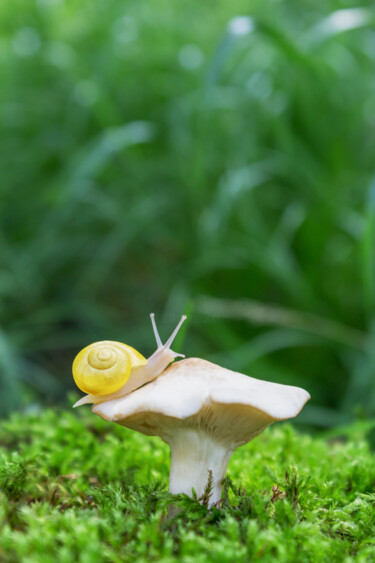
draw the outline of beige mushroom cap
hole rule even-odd
[[[144,386],[125,396],[93,406],[92,411],[106,420],[113,421],[147,435],[157,435],[167,442],[170,442],[174,428],[189,427],[204,430],[215,440],[219,441],[232,448],[237,447],[248,442],[274,421],[292,418],[298,414],[310,397],[309,393],[300,388],[263,381],[226,369],[204,360],[195,358],[189,358],[172,364],[156,379]]]

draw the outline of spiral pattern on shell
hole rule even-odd
[[[101,346],[96,346],[92,348],[87,356],[87,360],[89,364],[92,368],[102,370],[109,369],[115,366],[121,358],[120,354],[123,350],[119,351],[115,346],[108,344],[104,344]]]
[[[86,393],[97,395],[113,393],[118,390],[125,384],[129,377],[133,367],[146,364],[147,360],[138,352],[133,348],[123,343],[111,341],[100,341],[92,344],[83,349],[76,357],[73,363],[73,376],[76,383],[79,388]]]

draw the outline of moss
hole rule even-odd
[[[354,429],[349,439],[331,437],[327,440],[297,433],[290,424],[274,425],[251,443],[237,450],[231,460],[220,506],[210,509],[182,495],[172,497],[167,491],[169,448],[157,438],[150,438],[105,422],[95,417],[87,410],[75,411],[46,410],[25,415],[18,414],[3,422],[0,432],[0,559],[6,562],[45,563],[60,562],[181,561],[198,563],[208,561],[299,561],[373,561],[375,557],[375,541],[373,537],[373,523],[375,519],[375,458],[367,442]],[[172,502],[183,509],[169,522],[166,517],[168,505]]]

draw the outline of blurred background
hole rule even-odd
[[[0,415],[30,405],[67,404],[67,391],[74,389],[70,366],[77,351],[90,342],[105,339],[124,341],[148,356],[156,349],[148,313],[155,312],[162,337],[167,337],[183,312],[189,317],[174,349],[262,379],[305,387],[313,397],[297,422],[322,429],[375,415],[375,9],[370,2],[298,0],[218,0],[214,3],[191,0],[105,0],[15,0],[0,3]]]

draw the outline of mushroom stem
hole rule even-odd
[[[223,481],[231,455],[233,450],[215,440],[203,430],[191,428],[179,428],[173,430],[173,435],[167,437],[171,452],[171,458],[169,492],[173,494],[184,493],[191,497],[193,488],[200,499],[207,490],[210,475],[212,471],[212,481],[210,495],[208,501],[208,506],[213,505],[221,499]]]

